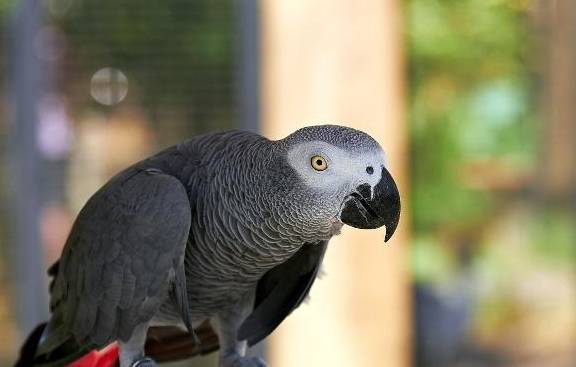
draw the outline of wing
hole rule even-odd
[[[70,343],[71,336],[83,349],[100,348],[116,339],[127,340],[136,326],[151,319],[169,295],[177,302],[185,322],[188,311],[185,297],[181,297],[185,287],[182,271],[184,251],[189,234],[191,215],[191,204],[184,186],[175,178],[154,169],[132,169],[114,178],[93,196],[79,214],[68,239],[58,266],[58,274],[52,287],[51,306],[53,315],[37,354],[45,354]]]
[[[254,345],[272,332],[292,311],[298,307],[307,296],[318,273],[329,241],[325,241],[315,244],[306,244],[286,262],[271,269],[262,277],[257,286],[254,310],[241,325],[238,335],[238,340],[247,340],[250,345]]]

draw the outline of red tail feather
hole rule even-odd
[[[118,367],[119,353],[118,343],[113,343],[102,349],[103,350],[95,351],[95,350],[87,354],[75,362],[69,365],[68,367]]]

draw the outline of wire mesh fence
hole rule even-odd
[[[47,316],[47,278],[43,272],[59,255],[74,217],[89,196],[115,172],[156,151],[205,131],[257,126],[256,99],[245,93],[258,90],[246,84],[256,84],[246,60],[252,60],[255,43],[252,20],[243,19],[256,2],[249,1],[241,3],[229,0],[169,1],[134,1],[53,0],[44,2],[1,3],[0,10],[2,25],[2,80],[4,87],[0,99],[2,106],[9,106],[0,126],[2,169],[0,193],[2,199],[0,229],[1,243],[0,282],[0,365],[12,360],[25,333]]]

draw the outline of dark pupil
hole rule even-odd
[[[316,162],[317,165],[320,166],[321,166],[323,162],[322,161],[321,159],[317,159]]]
[[[372,166],[368,166],[366,169],[366,172],[369,174],[373,174],[374,170]]]

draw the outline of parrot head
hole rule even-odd
[[[340,223],[363,229],[386,227],[385,241],[389,240],[397,227],[400,213],[400,196],[395,182],[385,165],[385,156],[381,147],[371,136],[355,129],[333,125],[321,125],[300,129],[282,140],[284,146],[287,164],[298,179],[294,186],[307,195],[300,195],[301,204],[313,207],[315,215]]]

